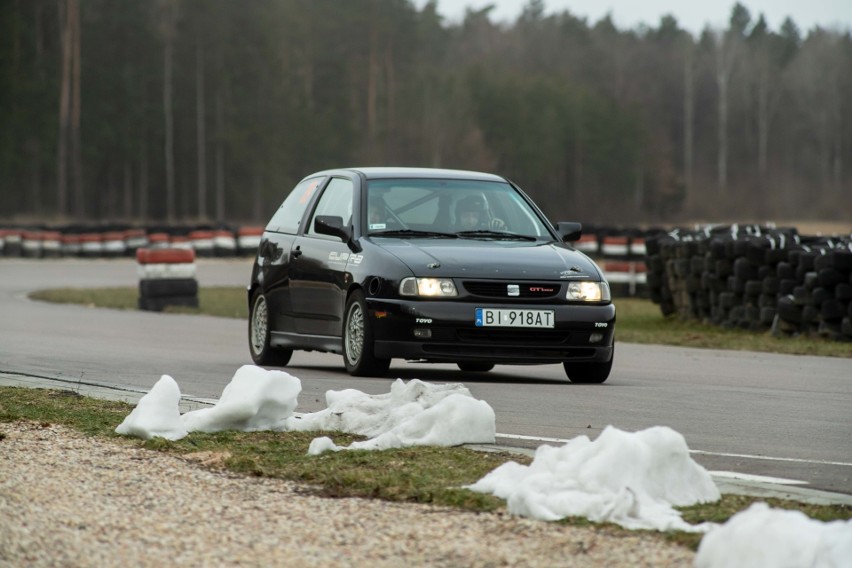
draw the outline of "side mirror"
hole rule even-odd
[[[563,242],[573,242],[579,240],[582,234],[582,224],[575,222],[558,222],[556,226],[557,231],[561,237]]]
[[[352,233],[350,228],[343,225],[342,217],[338,216],[329,216],[317,215],[314,220],[314,231],[319,234],[335,236],[339,238],[346,243],[349,248],[355,252],[360,252],[361,248],[358,244],[352,240]]]

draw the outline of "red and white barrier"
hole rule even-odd
[[[236,239],[231,231],[223,230],[214,231],[213,243],[216,256],[224,257],[227,256],[235,256],[237,249],[237,244]]]
[[[64,234],[61,238],[61,247],[63,256],[68,257],[75,257],[81,255],[81,239],[79,234]]]
[[[62,256],[62,234],[58,231],[46,231],[42,233],[42,241],[41,245],[42,249],[42,257],[47,258],[54,258]]]
[[[124,232],[111,231],[103,234],[102,243],[103,251],[103,255],[107,257],[117,257],[124,256],[126,250],[125,237]]]
[[[192,247],[198,257],[211,257],[214,253],[214,235],[213,231],[201,230],[191,232],[189,236]]]
[[[600,266],[615,295],[622,295],[635,296],[643,291],[647,283],[647,268],[644,262],[640,261],[603,261]]]
[[[629,238],[625,236],[606,236],[602,238],[601,247],[601,254],[605,257],[627,257],[629,253]]]
[[[126,250],[133,254],[137,249],[148,247],[148,237],[144,229],[131,229],[124,232],[124,241]]]
[[[580,237],[580,239],[573,244],[574,248],[579,251],[592,256],[598,254],[599,245],[597,236],[593,234],[585,234]]]
[[[157,232],[157,233],[148,234],[149,248],[154,249],[170,248],[170,236],[166,233]]]
[[[86,257],[102,257],[104,252],[103,241],[103,235],[100,233],[85,233],[80,235],[80,255]]]
[[[39,231],[24,231],[21,235],[21,249],[23,257],[32,258],[40,258],[42,255],[42,233]]]
[[[137,270],[140,277],[138,306],[140,310],[161,311],[168,306],[177,306],[198,307],[198,286],[195,276],[195,252],[190,248],[163,248],[161,249],[140,249],[136,250]]]
[[[264,227],[244,227],[239,229],[237,239],[237,246],[239,254],[248,256],[256,254],[264,231]]]

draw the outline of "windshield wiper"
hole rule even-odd
[[[451,233],[431,231],[426,231],[406,229],[399,229],[397,230],[387,230],[369,233],[369,236],[378,237],[413,237],[436,238],[458,238],[458,235]]]
[[[468,238],[476,238],[480,237],[498,239],[532,241],[536,241],[537,237],[502,231],[486,230],[470,230],[468,231],[461,231],[455,234],[461,237]]]

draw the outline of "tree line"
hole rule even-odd
[[[619,30],[608,17],[592,23],[567,11],[547,15],[542,0],[530,0],[514,23],[495,23],[488,8],[468,11],[460,23],[443,22],[433,2],[418,10],[409,0],[162,0],[139,2],[100,0],[14,0],[0,7],[0,219],[239,222],[264,222],[301,177],[319,169],[352,165],[402,165],[475,169],[504,174],[529,192],[552,218],[627,224],[700,220],[848,218],[852,205],[852,43],[849,31],[815,28],[804,33],[788,18],[778,31],[740,4],[733,5],[726,29],[707,29],[695,37],[668,15],[655,27]]]

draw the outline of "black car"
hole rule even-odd
[[[249,344],[252,357],[258,365],[285,366],[295,349],[342,353],[348,373],[360,376],[385,375],[392,358],[457,364],[462,371],[485,372],[497,364],[562,363],[571,382],[600,383],[607,379],[613,362],[615,312],[606,278],[594,262],[565,243],[579,239],[580,223],[558,223],[555,228],[522,190],[503,177],[486,173],[437,169],[365,167],[322,171],[306,177],[295,187],[264,229],[249,287]]]

